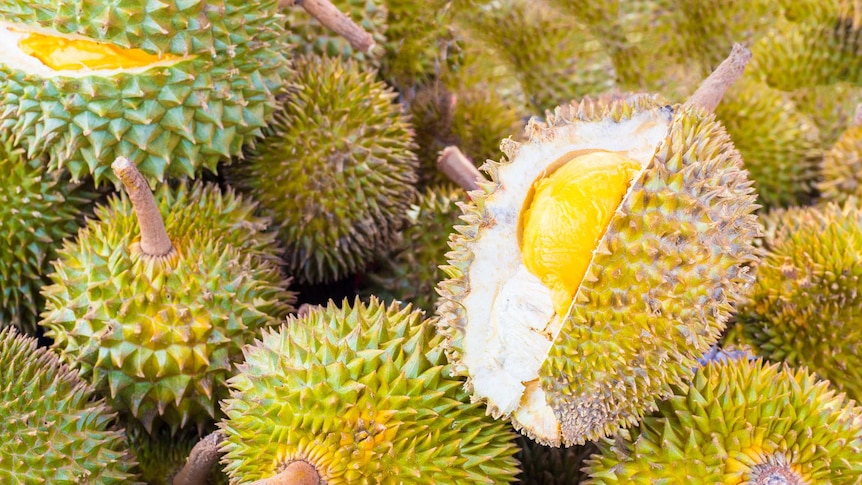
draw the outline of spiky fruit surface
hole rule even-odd
[[[585,466],[584,461],[597,451],[596,446],[591,443],[581,446],[562,448],[544,446],[524,436],[519,436],[517,440],[520,450],[516,456],[521,464],[522,472],[519,476],[520,483],[535,485],[575,485],[586,479],[588,475],[580,470]]]
[[[821,168],[822,178],[818,185],[822,198],[827,201],[844,202],[850,197],[862,198],[862,126],[852,126],[847,129],[831,149],[824,155]]]
[[[138,464],[136,469],[141,479],[148,485],[173,485],[173,479],[186,463],[192,448],[201,439],[196,431],[185,431],[176,436],[172,436],[164,429],[150,434],[141,426],[131,421],[126,427],[126,433],[131,450],[135,453]],[[221,470],[221,466],[216,464],[208,476],[205,485],[228,485],[228,478]]]
[[[119,155],[129,158],[150,179],[182,175],[192,176],[201,167],[214,170],[219,160],[239,153],[242,144],[258,134],[276,109],[275,96],[284,89],[290,73],[286,54],[290,48],[277,9],[277,0],[257,2],[234,0],[171,2],[132,0],[121,2],[83,2],[79,0],[30,1],[12,0],[0,3],[0,44],[4,45],[0,59],[0,128],[9,132],[27,148],[29,154],[49,153],[51,170],[66,166],[76,179],[90,173],[97,181],[114,178],[109,166]],[[156,61],[137,67],[52,68],[20,49],[20,38],[36,30],[61,40],[82,39],[98,42],[124,50],[139,49],[156,57]]]
[[[406,212],[415,196],[417,162],[414,153],[413,133],[407,120],[393,100],[395,94],[382,83],[374,80],[374,73],[360,70],[355,62],[332,58],[305,57],[297,60],[295,81],[302,87],[284,105],[271,127],[248,155],[248,163],[231,169],[230,176],[236,184],[255,196],[264,211],[272,216],[279,228],[279,238],[287,247],[286,259],[289,273],[301,282],[314,284],[336,280],[362,269],[377,256],[391,249],[396,235],[406,221]]]
[[[293,7],[284,10],[285,18],[284,23],[290,34],[290,39],[296,47],[294,54],[314,54],[335,57],[353,58],[361,62],[378,63],[379,59],[366,53],[360,52],[353,49],[348,41],[320,23],[308,12],[301,8]],[[335,0],[332,4],[370,34],[378,45],[386,43],[387,11],[385,2],[378,0]]]
[[[270,477],[295,460],[305,460],[314,466],[325,484],[448,484],[511,483],[518,472],[513,434],[504,423],[488,418],[479,403],[470,403],[459,381],[447,377],[449,370],[433,323],[407,306],[391,305],[387,307],[374,298],[369,304],[344,302],[340,309],[333,303],[311,311],[304,319],[290,321],[279,330],[265,330],[261,339],[245,349],[246,362],[239,365],[240,372],[230,380],[231,398],[225,401],[227,418],[220,424],[227,436],[223,461],[232,481],[239,483]]]
[[[122,432],[114,430],[115,416],[102,400],[96,401],[92,389],[50,351],[38,347],[35,339],[19,335],[8,327],[0,332],[0,418],[3,422],[0,432],[0,479],[4,483],[46,483],[46,478],[50,478],[50,483],[67,485],[88,484],[128,484],[134,477],[128,473],[134,464],[127,449]]]
[[[191,421],[201,426],[216,416],[216,402],[228,394],[223,382],[233,371],[233,365],[241,356],[240,346],[251,341],[260,328],[272,324],[292,309],[293,295],[282,289],[286,282],[273,260],[278,251],[271,234],[262,232],[268,221],[251,217],[256,205],[229,192],[223,194],[214,184],[182,184],[174,190],[162,185],[155,195],[176,252],[159,260],[143,254],[138,245],[138,223],[131,204],[125,196],[112,198],[107,205],[97,208],[96,217],[60,250],[49,285],[42,291],[47,301],[42,323],[62,357],[111,398],[113,404],[139,418],[149,430],[157,416],[174,430]]]
[[[22,149],[8,141],[0,143],[0,171],[4,178],[0,188],[0,255],[0,312],[0,326],[12,325],[29,334],[35,335],[39,313],[43,304],[39,292],[44,283],[43,276],[61,241],[77,231],[79,214],[96,196],[79,189],[78,184],[69,183],[68,176],[57,173],[48,173],[41,160],[28,158]]]
[[[858,310],[862,302],[862,268],[858,262],[862,251],[862,213],[852,201],[842,207],[832,203],[818,208],[792,209],[781,213],[774,237],[769,245],[767,255],[756,269],[757,280],[748,302],[740,308],[737,318],[747,341],[753,345],[755,352],[769,359],[807,367],[856,399],[862,399],[862,362],[858,350],[862,336],[862,318]]]
[[[542,443],[582,443],[634,423],[672,391],[670,386],[688,379],[698,357],[717,341],[734,303],[752,282],[744,266],[756,259],[752,241],[758,233],[753,192],[739,156],[723,128],[712,116],[685,105],[669,106],[651,96],[635,96],[606,103],[588,101],[559,108],[544,124],[533,122],[527,128],[529,142],[505,142],[503,162],[486,165],[491,181],[465,208],[465,224],[452,237],[447,280],[440,284],[439,327],[456,374],[468,377],[467,386],[475,398],[486,402],[493,416],[510,416],[521,431]],[[522,208],[533,192],[534,183],[575,154],[599,154],[611,151],[641,165],[620,203],[609,216],[603,235],[589,246],[584,278],[577,284],[569,311],[555,309],[555,292],[525,266],[518,227]]]
[[[689,389],[677,387],[674,396],[660,405],[658,413],[645,419],[638,428],[621,432],[615,440],[605,440],[601,456],[594,456],[588,470],[591,484],[703,483],[708,484],[746,483],[754,485],[823,483],[842,484],[860,483],[862,471],[862,409],[830,388],[827,381],[820,380],[806,370],[799,370],[740,359],[710,364],[698,370]]]
[[[465,190],[455,187],[449,186],[435,189],[426,189],[416,204],[408,211],[409,223],[396,250],[381,261],[380,266],[376,271],[367,274],[370,283],[364,290],[364,294],[377,296],[385,301],[398,300],[408,303],[412,303],[414,307],[432,314],[438,296],[434,288],[444,275],[438,267],[446,262],[445,254],[449,251],[448,241],[454,225],[458,224],[461,211],[457,204],[466,198]]]

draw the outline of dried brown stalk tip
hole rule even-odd
[[[366,54],[373,54],[375,44],[372,35],[366,31],[349,17],[343,13],[328,0],[279,0],[279,6],[283,8],[295,6],[301,6],[324,26],[346,39],[354,49]]]
[[[157,204],[146,180],[134,164],[125,157],[118,157],[111,166],[114,173],[122,182],[136,212],[141,234],[140,249],[143,254],[154,257],[161,257],[169,254],[173,250],[173,246],[168,236]]]
[[[485,179],[475,166],[461,151],[458,147],[452,146],[448,146],[442,151],[437,163],[438,169],[462,188],[468,191],[479,190],[479,181],[485,181]]]
[[[275,476],[253,482],[249,485],[320,485],[320,477],[315,467],[306,461],[298,460],[291,463],[281,472]]]
[[[212,468],[217,462],[220,456],[220,452],[219,445],[225,440],[225,435],[219,431],[215,431],[200,440],[192,449],[185,465],[173,479],[172,485],[206,485],[208,476]]]
[[[731,53],[700,85],[687,101],[688,105],[700,107],[711,113],[713,112],[730,86],[742,75],[746,66],[752,57],[752,52],[746,47],[738,43],[733,45]]]

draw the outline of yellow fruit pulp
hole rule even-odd
[[[539,278],[551,290],[555,313],[565,315],[591,261],[593,251],[604,234],[612,216],[628,189],[631,180],[641,169],[640,163],[613,152],[594,152],[577,156],[563,165],[548,176],[540,179],[533,184],[534,194],[532,200],[522,213],[521,257],[528,270]]]
[[[53,70],[120,69],[143,67],[162,61],[180,59],[180,57],[167,54],[161,56],[150,54],[140,49],[128,49],[113,45],[87,40],[66,38],[38,33],[30,33],[19,41],[19,47],[25,54],[35,57]]]

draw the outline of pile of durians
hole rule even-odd
[[[5,0],[0,3],[0,461],[0,483],[250,485],[679,483],[754,484],[862,483],[862,299],[862,66],[862,6],[850,0],[261,0]]]

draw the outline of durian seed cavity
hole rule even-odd
[[[551,172],[534,183],[522,209],[519,227],[519,239],[524,266],[550,289],[555,313],[561,317],[565,316],[590,264],[594,251],[605,232],[612,216],[624,197],[632,180],[642,169],[641,164],[617,153],[605,151],[597,151],[584,154],[574,154]]]

